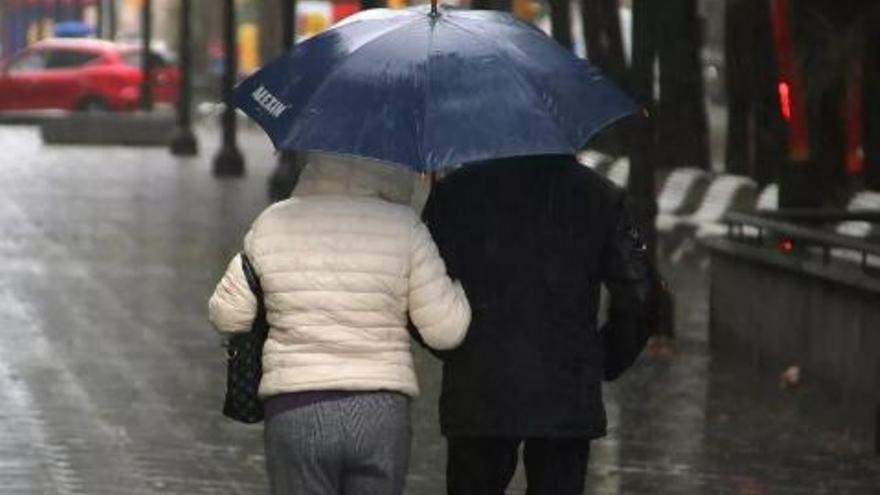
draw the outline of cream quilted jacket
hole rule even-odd
[[[453,348],[463,340],[470,321],[470,309],[463,288],[447,276],[445,266],[426,227],[407,204],[411,193],[411,173],[374,162],[328,155],[312,155],[292,198],[269,207],[258,217],[245,238],[245,249],[259,276],[264,290],[270,331],[263,352],[264,373],[260,387],[260,396],[308,390],[394,390],[414,397],[419,391],[411,357],[407,313],[428,345],[440,349]],[[248,332],[256,311],[256,301],[242,272],[240,256],[234,257],[209,302],[209,319],[220,332]]]

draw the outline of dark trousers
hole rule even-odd
[[[524,439],[493,437],[449,437],[448,442],[447,485],[447,495],[503,495],[516,470],[519,446],[524,442],[523,457],[527,481],[527,495],[583,495],[591,440],[578,438],[566,439]]]

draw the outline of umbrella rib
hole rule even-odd
[[[432,24],[429,37],[426,44],[426,69],[425,86],[423,108],[423,114],[422,137],[420,145],[419,154],[422,159],[422,163],[426,171],[431,167],[427,161],[428,157],[424,155],[424,150],[428,149],[427,141],[429,136],[428,127],[428,106],[430,99],[431,85],[431,52],[432,42],[435,34],[434,27],[437,24]]]
[[[638,111],[640,107],[634,104],[628,111],[620,112],[603,120],[601,124],[592,128],[586,135],[581,135],[578,142],[574,147],[577,149],[589,142],[598,132],[610,125]],[[524,23],[527,27],[531,28],[531,36],[535,38],[540,38],[543,42],[556,43],[552,40],[547,38],[547,35],[535,25],[528,23]],[[472,31],[463,26],[458,26],[476,36],[486,37]],[[571,57],[580,61],[585,61],[572,52],[568,52]],[[508,54],[499,48],[499,50],[506,59],[511,60]],[[565,133],[555,119],[552,120],[564,135]],[[527,84],[532,85],[534,84],[525,76]],[[490,42],[498,46],[494,40],[489,39]],[[594,69],[598,70],[594,65]],[[570,143],[566,138],[566,142]],[[521,23],[523,21],[516,21]]]
[[[498,56],[503,58],[509,63],[505,64],[501,64],[517,81],[521,85],[533,90],[528,92],[532,100],[536,102],[547,111],[546,113],[552,116],[554,113],[545,103],[534,96],[535,86],[528,78],[515,69],[515,63],[496,42],[480,33],[466,27],[450,19],[447,19],[449,23],[483,41],[483,43],[490,44],[496,48],[495,52],[499,54]],[[557,130],[563,141],[571,147],[573,152],[575,147],[570,142],[561,126],[554,117],[547,118]]]

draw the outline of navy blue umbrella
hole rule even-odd
[[[539,154],[574,154],[602,127],[637,110],[634,104],[595,67],[571,53],[536,28],[503,12],[442,8],[434,14],[427,6],[402,10],[376,9],[358,13],[300,44],[238,85],[232,102],[262,126],[278,149],[301,151],[321,151],[350,154],[402,164],[418,171],[430,171],[450,165],[492,158]]]

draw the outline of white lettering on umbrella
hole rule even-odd
[[[289,108],[274,95],[268,91],[265,87],[261,85],[251,95],[254,100],[265,110],[271,115],[276,118]]]

